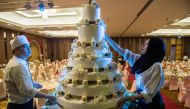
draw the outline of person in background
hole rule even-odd
[[[164,103],[160,94],[160,90],[164,82],[164,76],[161,63],[165,55],[165,45],[162,39],[160,38],[152,38],[148,39],[145,43],[144,48],[142,48],[141,54],[135,54],[130,51],[131,50],[121,48],[121,47],[106,34],[105,37],[106,41],[112,46],[114,50],[124,57],[124,61],[125,59],[132,67],[132,71],[135,75],[136,81],[136,90],[137,94],[132,95],[134,96],[126,97],[122,97],[118,102],[116,108],[118,109],[122,109],[126,101],[134,101],[138,100],[138,109],[154,109],[156,106],[156,109],[165,109],[165,107]]]
[[[125,62],[122,56],[119,56],[117,62],[118,63],[119,63],[124,66]]]
[[[183,56],[183,61],[188,61],[189,57],[188,59],[188,56],[184,55],[186,56]]]
[[[29,68],[27,60],[31,55],[31,50],[30,45],[26,37],[27,36],[21,35],[19,36],[17,36],[13,39],[10,42],[13,53],[13,56],[9,61],[5,69],[4,84],[5,89],[6,93],[8,96],[8,102],[7,109],[33,109],[33,99],[34,97],[41,98],[46,98],[52,101],[52,102],[56,102],[56,97],[51,95],[42,93],[36,90],[35,87],[37,88],[41,88],[42,87],[40,84],[36,83],[33,82]]]

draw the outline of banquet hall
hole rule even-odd
[[[75,67],[85,72],[92,70],[100,72],[101,68],[92,67],[91,69],[80,69],[82,65],[91,66],[77,61],[75,63],[70,62],[74,53],[80,51],[74,50],[75,44],[86,48],[88,45],[97,47],[102,44],[91,42],[78,43],[85,35],[89,35],[93,32],[87,27],[86,31],[81,30],[82,26],[80,25],[100,24],[104,25],[104,30],[96,29],[97,35],[102,35],[102,40],[104,40],[104,34],[106,34],[120,46],[125,49],[129,49],[136,54],[141,54],[141,51],[146,41],[151,38],[161,38],[164,42],[166,46],[165,57],[161,63],[164,76],[164,82],[160,91],[165,105],[165,109],[190,109],[190,0],[0,0],[0,109],[7,109],[7,105],[9,101],[8,95],[6,91],[4,80],[6,73],[5,69],[9,61],[14,55],[10,41],[19,36],[25,36],[30,43],[31,55],[27,60],[32,78],[32,81],[36,81],[42,85],[42,88],[38,89],[38,91],[48,94],[53,94],[55,90],[59,88],[60,82],[64,77],[63,76],[64,69],[73,69],[69,66]],[[121,74],[122,82],[128,92],[132,92],[136,90],[136,81],[135,76],[132,72],[132,66],[117,52],[108,43],[108,53],[105,55],[112,58],[112,62],[116,64],[116,70]],[[94,16],[97,17],[101,17],[95,22],[87,22],[90,24],[86,24],[85,14],[92,15],[97,12],[91,13],[84,7],[92,2],[96,2],[100,11],[100,16]],[[42,98],[35,98],[34,101],[37,109],[45,109],[43,106],[47,104],[47,100]],[[98,82],[102,77],[97,76],[95,79],[98,85],[105,83],[105,81]],[[89,58],[84,54],[85,50],[81,50],[82,53],[78,55],[85,58]],[[101,61],[100,65],[104,66],[109,61]],[[84,76],[84,80],[79,81],[84,85],[84,81],[89,76]],[[75,80],[70,80],[73,85]],[[66,91],[61,92],[66,95]],[[105,57],[101,56],[99,57],[103,59]],[[85,94],[80,96],[84,98]],[[73,96],[69,95],[71,100]],[[85,99],[91,99],[89,96]],[[56,109],[61,108],[59,105]],[[97,41],[94,37],[93,41]],[[86,82],[90,85],[90,81]],[[107,48],[107,41],[105,45]],[[81,107],[80,109],[86,109]],[[101,33],[103,31],[103,35]]]

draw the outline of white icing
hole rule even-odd
[[[86,78],[87,80],[92,81],[96,81],[98,76],[101,80],[106,80],[113,79],[113,78],[116,74],[116,72],[112,71],[108,71],[110,72],[100,72],[102,73],[98,72],[94,72],[86,74],[84,74],[80,75],[80,72],[69,72],[69,77],[72,78],[77,77],[78,80],[82,80]]]
[[[66,100],[65,98],[61,97],[60,99],[59,97],[59,101],[62,106],[64,106],[65,109],[113,109],[111,108],[115,109],[115,108],[117,101],[116,99],[113,99],[102,102],[94,103],[96,102],[92,103],[94,102],[85,103],[81,103],[81,101],[79,100],[74,99],[70,100]]]
[[[79,66],[77,67],[88,68],[92,68],[96,67],[103,68],[107,67],[111,62],[112,64],[112,58],[97,58],[94,60],[90,60],[86,58],[78,57],[80,58],[75,58],[73,59],[69,58],[68,63],[67,62],[68,66],[72,67],[76,67]]]
[[[109,52],[110,51],[106,48],[102,48],[89,46],[89,47],[84,48],[80,47],[75,49],[73,49],[73,52],[78,54],[85,53],[92,53],[95,54],[93,53],[98,54],[99,53],[104,54]]]
[[[78,47],[77,43],[79,43],[78,40],[74,40],[72,44],[71,43],[72,52],[78,54],[84,53],[87,54],[103,54],[110,53],[110,51],[109,46],[105,40],[103,40],[100,42],[98,47],[91,46],[83,47]],[[70,57],[70,54],[69,55]]]
[[[119,91],[118,89],[114,90],[114,86],[113,84],[99,85],[100,86],[96,85],[90,85],[86,86],[80,85],[77,86],[77,84],[74,88],[72,84],[68,84],[66,88],[65,86],[65,90],[68,90],[71,95],[80,96],[82,96],[85,91],[87,94],[87,96],[98,96],[103,92],[104,95],[109,95],[114,93],[115,92]]]
[[[78,32],[78,40],[81,42],[95,42],[93,41],[97,42],[101,42],[104,36],[105,32],[105,27],[102,25],[91,24],[87,25],[83,25],[79,27]]]

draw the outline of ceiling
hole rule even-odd
[[[190,16],[190,0],[97,0],[97,1],[101,8],[101,14],[103,19],[107,26],[107,32],[110,36],[115,37],[128,37],[145,36],[156,30],[161,29],[180,29],[180,33],[182,29],[190,30],[190,22],[176,22]],[[29,18],[15,11],[20,11],[24,12],[25,10],[29,13],[33,15],[36,13],[28,10],[24,8],[27,2],[31,2],[34,6],[33,5],[32,9],[37,9],[37,7],[34,0],[0,0],[0,26],[3,27],[31,33],[49,37],[61,37],[68,36],[63,33],[69,31],[72,33],[71,37],[77,35],[77,30],[76,23],[78,23],[82,17],[82,8],[83,4],[90,2],[87,0],[53,0],[54,4],[54,8],[58,9],[65,12],[74,12],[70,15],[63,15],[49,16],[47,20],[45,20],[38,16]],[[173,35],[171,36],[184,35],[179,33],[167,34],[167,31],[166,34],[154,34],[157,35]],[[25,25],[26,21],[28,23],[31,21],[36,22],[32,23],[28,26]],[[59,35],[55,36],[52,35],[53,31],[59,33]],[[186,32],[185,36],[190,36],[190,32]],[[8,20],[15,18],[17,20],[11,21]],[[48,0],[41,0],[45,3]],[[34,24],[38,21],[41,24]],[[20,17],[11,17],[16,15]],[[20,20],[21,24],[18,23]],[[10,18],[8,19],[3,19],[5,18]],[[5,16],[4,18],[1,16]],[[47,24],[45,23],[50,22]]]

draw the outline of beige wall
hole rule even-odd
[[[75,38],[51,38],[47,40],[47,44],[48,58],[52,60],[68,59],[66,58],[68,58],[68,54],[71,49],[71,44]]]
[[[4,42],[3,31],[4,30],[0,29],[0,49],[1,47],[0,52],[0,64],[6,63],[5,62],[5,49]]]

